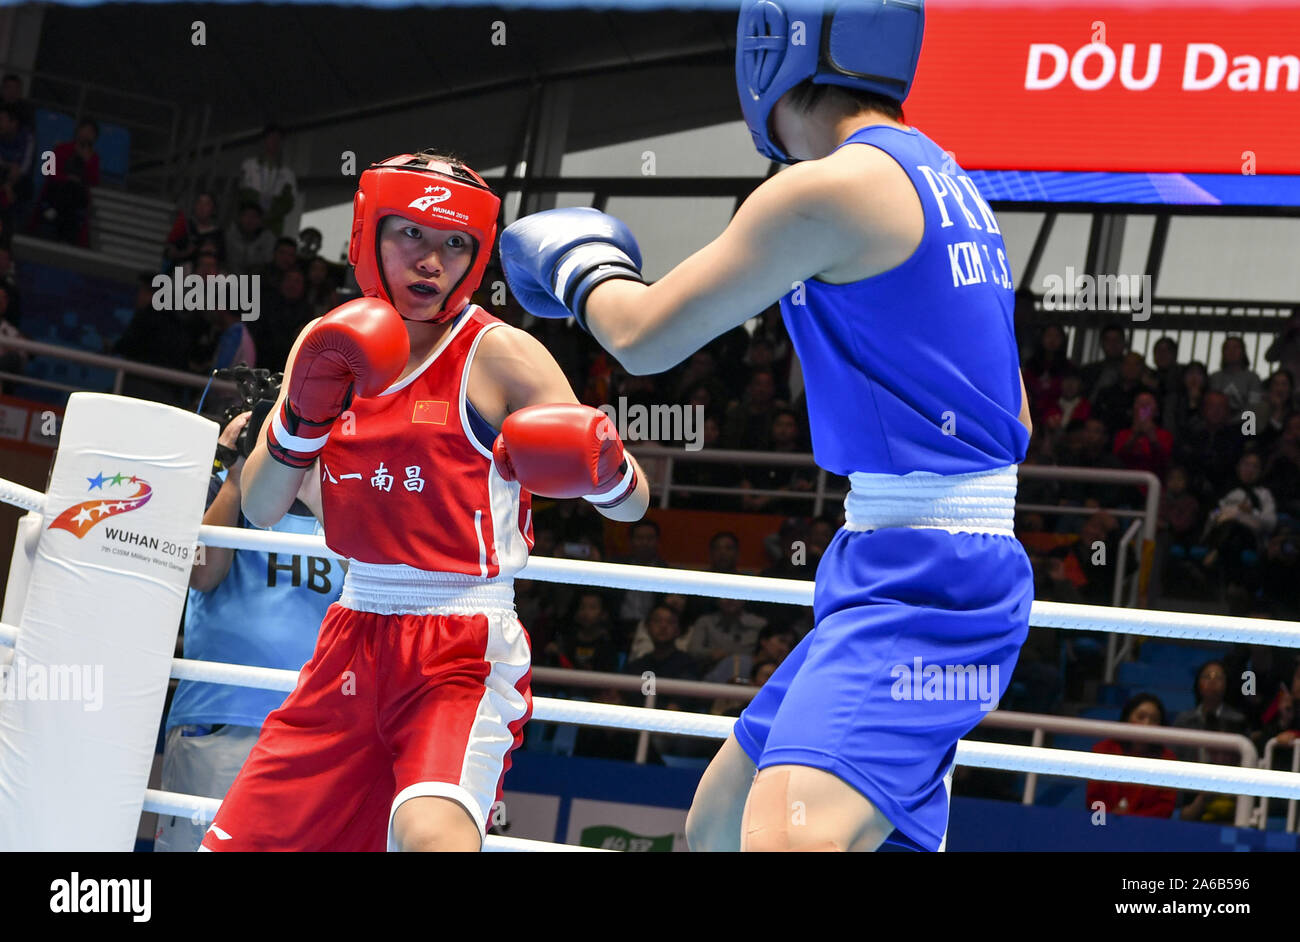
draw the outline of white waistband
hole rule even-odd
[[[849,474],[851,489],[845,500],[846,529],[860,531],[899,527],[945,530],[949,532],[1013,534],[1014,510],[1017,485],[1017,466],[1010,466],[990,471],[956,475],[943,475],[919,471],[901,475],[856,472]]]
[[[475,614],[498,610],[514,612],[513,579],[489,580],[456,573],[426,571],[399,564],[373,564],[350,559],[339,603],[344,608],[379,614]]]

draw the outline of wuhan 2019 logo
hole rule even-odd
[[[152,487],[144,480],[135,476],[125,476],[120,472],[110,477],[101,472],[92,478],[87,478],[89,483],[88,492],[100,491],[102,496],[97,499],[87,499],[65,509],[50,525],[49,529],[61,529],[73,533],[79,540],[103,519],[132,511],[147,503],[152,495]],[[131,490],[135,493],[125,493]]]

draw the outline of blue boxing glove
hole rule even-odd
[[[640,250],[630,231],[622,221],[592,208],[583,207],[549,210],[527,216],[506,227],[500,238],[500,256],[508,285],[523,307],[533,315],[545,318],[575,317],[579,325],[586,331],[585,303],[592,289],[601,282],[612,279],[627,279],[642,283]]]

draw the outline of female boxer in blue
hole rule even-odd
[[[505,230],[500,247],[508,281],[525,308],[543,317],[571,315],[634,374],[670,369],[712,338],[757,314],[777,300],[802,363],[815,457],[822,468],[850,477],[845,523],[819,564],[814,601],[815,626],[747,707],[701,781],[686,827],[691,848],[711,850],[874,850],[887,840],[932,851],[944,848],[955,745],[1004,694],[1026,633],[1032,595],[1031,566],[1012,532],[1017,463],[1024,457],[1030,423],[1012,327],[1013,285],[1000,228],[973,183],[942,149],[901,119],[919,55],[924,17],[921,0],[852,0],[826,7],[803,0],[749,0],[741,10],[736,73],[747,124],[761,153],[796,165],[759,186],[720,236],[651,286],[642,283],[637,243],[621,221],[589,209],[556,210],[526,217]]]

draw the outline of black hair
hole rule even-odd
[[[1153,346],[1153,350],[1162,345],[1167,345],[1172,346],[1177,353],[1178,346],[1177,342],[1167,335],[1164,335],[1155,342]]]
[[[292,247],[296,250],[298,246],[297,240],[291,237],[283,236],[276,240],[275,247],[276,249],[283,245],[287,245]]]
[[[629,530],[629,534],[635,532],[638,528],[649,527],[653,529],[657,539],[662,534],[659,525],[652,519],[644,518],[631,524]]]
[[[89,117],[85,117],[79,121],[76,127],[76,131],[80,131],[84,127],[90,127],[94,132],[97,139],[100,135],[100,129],[98,123],[93,119]]]
[[[1195,703],[1199,705],[1202,701],[1202,696],[1199,689],[1199,682],[1202,675],[1206,670],[1213,666],[1217,666],[1224,671],[1226,678],[1226,669],[1221,661],[1213,659],[1202,663],[1196,670],[1193,681],[1193,692]]]
[[[1117,332],[1126,337],[1126,330],[1124,326],[1117,322],[1111,322],[1104,326],[1100,332],[1100,336],[1104,336],[1109,333]]]
[[[651,616],[658,610],[664,610],[669,612],[680,629],[680,616],[676,610],[664,602],[660,601],[651,606],[646,615],[646,623],[648,624]]]
[[[259,202],[252,200],[245,200],[240,203],[238,209],[238,214],[241,215],[248,210],[255,210],[260,216],[265,214]]]
[[[902,102],[888,96],[850,87],[830,84],[818,84],[807,78],[791,90],[789,101],[792,106],[803,113],[808,113],[829,97],[844,111],[857,111],[868,109],[881,113],[892,120],[901,123],[905,122]]]
[[[21,122],[22,116],[21,110],[15,103],[0,103],[0,111],[8,115],[17,123]]]
[[[1164,705],[1157,696],[1146,693],[1140,693],[1131,697],[1122,707],[1120,718],[1120,722],[1128,722],[1130,718],[1137,708],[1149,702],[1155,706],[1159,714],[1159,725],[1166,725],[1166,711]]]
[[[731,540],[739,547],[740,540],[735,533],[731,531],[717,531],[710,539],[709,543],[710,549],[719,539],[726,538]]]
[[[17,82],[21,85],[22,81],[20,76],[15,73],[6,73],[1,80],[0,78],[0,83],[4,83],[12,81]]]

